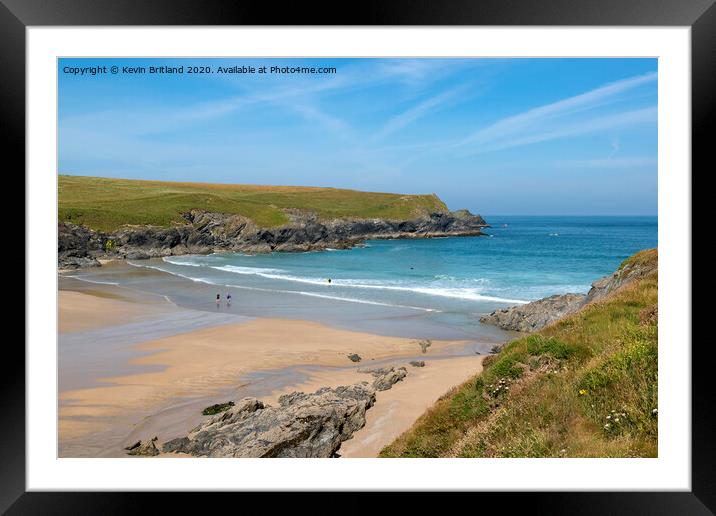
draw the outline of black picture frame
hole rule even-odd
[[[709,136],[715,130],[714,114],[716,102],[716,6],[713,0],[458,0],[429,3],[411,0],[391,1],[363,1],[351,8],[347,5],[298,2],[281,6],[269,2],[211,0],[200,2],[181,0],[0,0],[0,90],[2,117],[0,130],[6,149],[3,157],[19,170],[25,167],[25,30],[27,26],[196,25],[419,25],[684,26],[691,27],[692,115],[692,169],[706,173],[712,145]],[[524,504],[537,513],[562,514],[712,514],[716,509],[716,464],[712,410],[713,390],[709,383],[712,367],[708,357],[708,346],[693,346],[692,351],[692,486],[691,492],[597,493],[509,493],[511,507]],[[145,509],[151,494],[103,493],[26,493],[25,488],[25,354],[18,344],[8,340],[5,347],[5,366],[0,378],[2,393],[0,400],[0,512],[11,514],[111,514]],[[363,494],[345,494],[340,505],[350,508],[366,504]],[[486,507],[485,502],[499,495],[480,493],[478,506]],[[283,495],[271,495],[271,504],[282,501]],[[176,493],[159,495],[181,500]],[[422,504],[422,496],[414,496],[412,502]],[[669,343],[688,349],[689,343]]]

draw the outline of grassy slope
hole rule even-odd
[[[93,229],[111,231],[125,224],[169,226],[175,222],[181,222],[181,214],[194,209],[244,215],[262,227],[274,227],[289,221],[282,209],[289,208],[312,210],[324,219],[346,217],[402,220],[415,217],[430,211],[441,212],[448,211],[445,205],[436,195],[407,195],[365,192],[328,188],[212,184],[129,180],[59,175],[58,183],[59,220],[82,224]]]
[[[621,288],[576,314],[529,336],[510,342],[499,354],[486,357],[484,372],[446,394],[405,433],[380,452],[383,457],[652,457],[657,456],[657,416],[652,412],[657,406],[657,305],[658,273],[654,272]],[[635,254],[626,261],[658,261],[656,249]]]

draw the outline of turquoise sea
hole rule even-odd
[[[487,341],[501,339],[500,331],[479,324],[479,316],[495,309],[566,292],[587,292],[593,281],[613,271],[621,261],[638,250],[657,246],[657,217],[552,217],[484,216],[491,226],[482,237],[368,241],[365,246],[352,249],[301,253],[279,253],[258,255],[232,254],[177,256],[147,261],[132,261],[127,268],[106,268],[76,273],[79,279],[104,283],[114,283],[167,296],[177,304],[207,310],[229,312],[244,315],[309,319],[348,328],[419,338],[480,338]],[[231,306],[226,303],[226,294],[232,295]],[[216,293],[221,295],[221,304],[216,306]]]

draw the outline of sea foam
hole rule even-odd
[[[329,284],[326,279],[306,277],[278,273],[285,271],[279,269],[248,267],[241,267],[230,265],[212,266],[211,268],[226,272],[248,275],[255,275],[268,279],[308,284],[328,288],[344,287],[348,288],[386,290],[409,292],[426,295],[475,301],[490,301],[504,303],[523,304],[529,302],[524,300],[505,298],[483,294],[474,288],[446,288],[442,287],[398,284],[385,281],[360,279],[346,279],[334,278]]]

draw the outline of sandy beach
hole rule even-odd
[[[142,302],[138,300],[134,300],[101,290],[96,290],[86,293],[67,291],[59,291],[58,296],[59,306],[58,320],[59,332],[68,333],[123,324],[153,315],[171,310],[172,306],[169,302],[162,302],[158,300],[151,302]]]
[[[404,430],[442,394],[480,370],[482,356],[465,356],[465,341],[434,341],[424,355],[417,340],[343,330],[310,321],[264,318],[238,318],[239,322],[214,323],[218,314],[178,308],[163,299],[129,297],[108,287],[80,292],[62,290],[59,294],[59,324],[61,353],[64,339],[75,339],[101,331],[119,334],[130,324],[167,326],[162,321],[170,320],[177,333],[124,345],[116,369],[123,374],[98,376],[93,385],[59,391],[59,456],[123,456],[122,448],[134,439],[145,439],[155,434],[163,441],[183,435],[201,420],[201,408],[216,402],[251,395],[271,403],[281,394],[298,390],[311,392],[321,387],[350,384],[369,379],[357,368],[375,364],[408,366],[408,377],[388,391],[378,392],[376,405],[367,412],[367,425],[341,447],[343,457],[372,457]],[[190,316],[201,320],[205,327],[183,332],[176,320],[185,320]],[[410,367],[407,362],[414,359],[426,360],[425,368]],[[363,359],[354,364],[346,355],[357,352]],[[106,361],[117,359],[109,352],[100,356]]]

